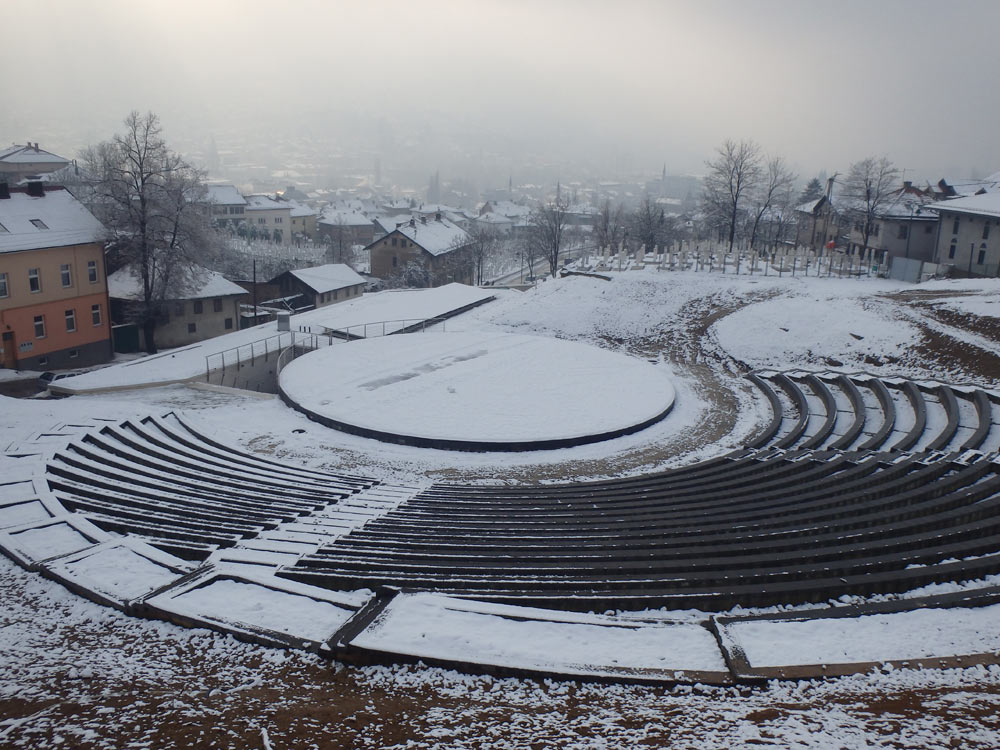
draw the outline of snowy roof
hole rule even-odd
[[[394,231],[398,225],[408,223],[411,217],[409,214],[402,214],[400,215],[385,215],[376,217],[374,221],[377,227],[386,233]]]
[[[189,291],[168,298],[173,299],[198,299],[247,294],[245,289],[228,280],[221,274],[198,266],[192,273]],[[125,267],[109,275],[107,279],[109,296],[117,299],[138,300],[142,299],[141,279],[134,273],[132,268]]]
[[[33,146],[15,144],[0,151],[0,164],[20,164],[43,163],[57,165],[68,165],[69,160],[41,149],[37,149]]]
[[[286,202],[280,202],[269,196],[265,195],[251,195],[246,197],[247,211],[258,210],[290,210],[290,205]]]
[[[408,222],[396,230],[411,240],[432,255],[439,256],[464,245],[470,241],[470,237],[466,231],[446,219],[430,219],[425,223],[418,220],[413,221],[412,225]]]
[[[309,206],[297,200],[291,199],[286,199],[279,202],[291,208],[291,216],[296,217],[315,216],[317,212]]]
[[[10,198],[0,200],[0,253],[82,244],[103,241],[106,233],[103,226],[69,191],[59,187],[45,186],[44,197],[29,196],[25,188],[10,188]]]
[[[454,207],[442,204],[421,204],[411,210],[416,213],[422,215],[429,215],[439,213],[455,212],[457,209]]]
[[[372,226],[372,220],[356,210],[341,208],[331,208],[324,211],[319,221],[320,224],[347,226]]]
[[[487,212],[477,217],[476,221],[491,225],[502,224],[511,224],[512,220],[507,216],[492,212]]]
[[[927,207],[935,211],[943,211],[1000,217],[1000,191],[995,191],[982,194],[942,201]]]
[[[223,205],[246,205],[247,201],[239,192],[235,186],[226,184],[218,185],[206,185],[207,197],[207,202]]]
[[[531,213],[530,207],[520,205],[508,200],[488,201],[493,213],[500,214],[509,217],[514,217],[525,216]]]
[[[345,264],[327,264],[325,265],[287,271],[292,275],[318,293],[323,293],[365,283],[366,279]]]

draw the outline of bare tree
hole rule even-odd
[[[327,243],[329,247],[328,256],[331,262],[338,263],[343,263],[346,251],[350,250],[353,242],[353,232],[345,220],[342,214],[338,213],[335,217],[333,222],[328,224],[329,228],[326,238]]]
[[[129,268],[140,284],[140,297],[133,306],[133,314],[143,329],[147,352],[156,353],[154,330],[162,311],[164,300],[174,298],[187,287],[198,272],[197,260],[204,254],[212,236],[208,214],[204,205],[203,175],[170,149],[162,137],[159,119],[152,111],[142,115],[133,110],[125,120],[125,132],[85,150],[83,160],[86,170],[92,177],[91,209],[112,232],[118,265]]]
[[[753,221],[750,233],[750,249],[754,248],[761,220],[775,207],[778,201],[792,192],[797,177],[788,167],[783,158],[779,156],[774,156],[767,159],[766,168],[761,179],[751,192],[750,197]]]
[[[737,143],[728,139],[716,150],[717,154],[714,159],[706,162],[709,171],[704,180],[704,201],[706,212],[715,216],[716,220],[728,227],[728,240],[730,253],[733,248],[740,212],[749,195],[757,186],[762,174],[760,148],[753,140],[744,140]]]
[[[646,195],[630,218],[631,222],[631,231],[630,235],[636,242],[645,247],[647,252],[651,252],[656,248],[661,248],[673,237],[675,221],[672,217],[667,217],[664,210],[648,195]]]
[[[850,170],[844,184],[844,196],[849,202],[849,212],[859,225],[862,236],[863,252],[867,250],[870,237],[874,229],[875,222],[882,209],[893,200],[900,172],[888,158],[870,156],[851,165]]]
[[[550,273],[554,278],[558,270],[559,258],[562,249],[569,220],[567,209],[568,205],[565,200],[557,197],[555,201],[538,207],[529,218],[529,226],[528,243],[532,246],[531,255],[538,257],[543,257],[548,260]]]
[[[594,229],[594,236],[598,248],[612,247],[617,248],[619,243],[623,241],[626,227],[624,206],[620,203],[613,207],[610,199],[605,199],[599,210]]]
[[[468,251],[474,268],[474,280],[477,285],[482,285],[484,278],[484,270],[487,263],[498,254],[501,246],[501,239],[499,233],[494,227],[486,226],[476,222],[472,222],[473,226],[468,230],[469,240],[463,244],[468,247]]]

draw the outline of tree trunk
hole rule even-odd
[[[149,354],[156,354],[157,350],[155,342],[155,334],[156,320],[150,317],[143,320],[143,328],[146,352]]]

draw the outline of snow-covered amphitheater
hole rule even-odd
[[[394,329],[425,332],[356,342],[350,326],[378,320],[344,304],[339,321],[314,319],[297,325],[298,338],[269,348],[262,356],[250,340],[236,342],[227,371],[213,366],[223,345],[178,353],[143,373],[143,359],[58,383],[65,399],[6,400],[0,482],[0,549],[20,566],[128,616],[210,630],[251,643],[308,652],[336,662],[429,674],[431,666],[475,675],[780,692],[770,680],[884,679],[877,675],[941,673],[1000,686],[1000,364],[1000,327],[990,312],[996,282],[936,282],[918,289],[882,280],[772,279],[632,272],[602,279],[550,279],[531,292],[452,290],[393,296]],[[231,388],[243,378],[271,394]]]

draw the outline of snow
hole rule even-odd
[[[366,283],[365,279],[346,264],[327,264],[319,266],[302,269],[289,270],[289,273],[307,285],[317,293],[324,293]]]
[[[103,241],[106,233],[103,226],[69,191],[62,188],[45,187],[44,197],[33,197],[19,189],[10,189],[10,198],[0,200],[0,225],[7,231],[0,231],[0,253],[76,245]],[[33,224],[32,220],[40,220],[48,229],[43,229]]]
[[[415,219],[402,225],[394,230],[399,232],[432,255],[437,256],[447,253],[464,245],[470,241],[470,237],[466,231],[446,219],[437,219],[432,216],[425,221]]]
[[[1000,604],[974,608],[930,609],[855,617],[735,622],[726,626],[733,640],[744,652],[750,664],[755,667],[895,661],[996,652],[1000,651]]]
[[[950,199],[926,206],[928,209],[939,212],[950,212],[980,215],[995,217],[1000,216],[1000,190],[980,194]]]
[[[7,532],[18,552],[25,554],[29,559],[40,560],[76,551],[89,546],[93,543],[90,539],[67,522],[55,522],[43,526],[20,530],[12,529]]]
[[[596,617],[559,619],[563,613],[546,613],[550,619],[531,619],[532,611],[525,608],[491,606],[424,593],[397,595],[369,627],[351,641],[354,646],[417,657],[536,670],[555,671],[565,674],[618,674],[646,670],[727,671],[714,637],[708,629],[695,624],[646,624]]]
[[[91,590],[105,594],[114,599],[125,601],[138,597],[175,581],[181,574],[154,559],[171,557],[149,547],[145,555],[122,544],[112,543],[110,547],[102,545],[67,559],[48,564],[49,569],[74,582]],[[182,569],[190,566],[175,558],[170,563]]]
[[[821,283],[816,283],[808,294],[786,295],[749,306],[737,311],[714,324],[712,330],[720,345],[734,357],[756,368],[770,367],[779,369],[797,366],[813,369],[823,366],[822,356],[835,358],[849,368],[869,369],[867,358],[900,358],[922,338],[920,331],[907,321],[895,321],[888,326],[883,311],[869,309],[864,299],[837,294],[829,296],[823,305]]]
[[[70,161],[43,149],[15,144],[0,151],[0,164],[23,164],[40,163],[66,165]]]
[[[269,210],[286,210],[291,211],[291,207],[286,203],[277,200],[272,197],[265,195],[251,195],[245,197],[247,205],[246,211]]]
[[[170,299],[198,299],[249,294],[246,290],[238,285],[229,281],[220,273],[201,267],[192,268],[190,281],[182,291],[170,297]],[[109,275],[107,279],[109,296],[116,299],[143,300],[142,282],[132,267],[125,267]]]
[[[220,621],[234,621],[318,642],[325,642],[354,614],[353,610],[305,596],[269,588],[256,584],[224,579],[218,579],[171,599],[170,609],[175,612]]]
[[[58,381],[59,390],[74,392],[183,381],[204,377],[207,359],[228,351],[228,362],[235,362],[237,348],[243,357],[251,358],[250,345],[257,342],[256,352],[263,352],[263,340],[271,337],[269,352],[279,347],[277,322],[270,322],[176,349],[162,351],[156,355],[133,360]],[[315,327],[319,331],[326,329],[341,330],[382,321],[395,321],[400,328],[405,317],[407,325],[426,319],[443,316],[456,309],[488,299],[494,293],[459,284],[450,284],[436,289],[409,291],[392,291],[365,295],[359,298],[310,311],[291,317],[292,329]],[[383,327],[379,325],[370,328],[366,335],[379,335]],[[279,345],[288,346],[292,337],[285,333]]]
[[[246,205],[246,201],[236,187],[230,184],[215,184],[206,186],[207,195],[206,200],[211,203],[221,205]]]
[[[369,429],[430,439],[512,442],[576,438],[625,429],[649,420],[671,408],[675,393],[669,379],[658,369],[644,361],[577,343],[541,337],[492,333],[429,333],[358,341],[348,345],[316,351],[293,361],[281,372],[280,383],[285,395],[311,412]]]

